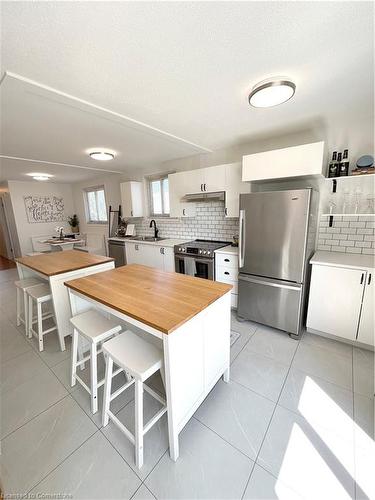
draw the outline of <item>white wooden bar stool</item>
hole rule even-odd
[[[31,287],[42,283],[40,279],[34,278],[27,278],[16,281],[14,284],[16,288],[16,321],[17,327],[24,323],[25,331],[25,335],[28,335],[28,310],[27,289]],[[22,304],[23,300],[23,317],[21,313]]]
[[[50,288],[48,284],[44,284],[42,283],[28,288],[26,292],[28,299],[28,335],[31,339],[34,335],[38,340],[39,346],[39,351],[44,351],[44,345],[43,336],[57,329],[56,322],[54,326],[43,331],[43,321],[49,318],[54,318],[54,314],[51,312],[43,312],[42,305],[52,301],[52,296]],[[33,315],[33,304],[35,301],[37,308],[37,314],[35,318]],[[37,322],[37,331],[34,331],[33,324]]]
[[[70,319],[73,326],[72,358],[71,369],[71,385],[74,386],[77,380],[91,396],[91,409],[92,413],[96,413],[98,409],[97,396],[98,388],[104,384],[104,378],[98,383],[97,376],[97,355],[103,351],[100,347],[98,350],[98,345],[121,331],[121,327],[118,321],[106,318],[96,310],[92,309],[83,313],[77,315]],[[88,387],[82,379],[77,374],[77,366],[84,368],[84,363],[90,359],[90,387]],[[82,347],[79,345],[84,339],[90,344],[90,355],[83,357]],[[120,367],[113,373],[113,377],[124,370]],[[77,359],[80,350],[80,360]],[[79,336],[83,337],[80,340]]]
[[[167,411],[167,405],[165,400],[143,382],[146,380],[158,370],[163,368],[163,352],[155,346],[139,337],[131,331],[127,331],[115,338],[108,341],[103,344],[103,352],[106,357],[106,369],[104,393],[102,422],[105,427],[110,419],[115,423],[135,447],[135,459],[137,468],[141,468],[143,464],[143,442],[144,436],[151,428]],[[135,434],[133,435],[110,410],[110,402],[120,395],[120,394],[129,387],[135,382]],[[143,390],[145,390],[163,405],[161,409],[150,419],[144,427],[143,423]],[[122,368],[127,373],[134,377],[111,395],[111,387],[113,363]]]

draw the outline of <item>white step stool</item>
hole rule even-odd
[[[103,344],[103,352],[106,356],[106,368],[103,407],[103,426],[105,427],[110,419],[115,423],[135,447],[136,467],[141,468],[143,464],[143,440],[144,436],[151,428],[167,411],[167,406],[166,401],[143,382],[146,380],[158,370],[163,368],[163,352],[155,346],[139,337],[131,331],[127,331],[111,340]],[[135,382],[135,435],[132,434],[110,410],[110,402],[118,396],[125,390],[133,384]],[[143,389],[160,402],[163,406],[149,421],[144,427],[143,424]],[[130,374],[134,378],[112,394],[111,389],[113,363],[121,367],[125,372]]]
[[[91,410],[93,414],[98,411],[97,394],[98,388],[104,384],[104,378],[98,383],[97,376],[97,355],[101,353],[102,349],[97,349],[98,344],[103,342],[121,331],[121,327],[117,321],[107,318],[94,309],[92,309],[71,318],[70,320],[74,328],[73,333],[72,352],[71,375],[71,385],[74,386],[77,380],[91,396]],[[90,387],[88,387],[82,379],[77,374],[77,366],[84,368],[84,363],[90,359]],[[90,354],[84,358],[82,350],[79,346],[79,334],[90,343]],[[113,377],[124,370],[120,368],[113,373]],[[78,354],[80,354],[80,359],[78,362]]]
[[[39,346],[39,352],[44,350],[43,336],[55,330],[57,330],[56,321],[54,326],[43,331],[43,320],[50,318],[55,318],[53,313],[42,313],[42,305],[52,301],[52,295],[49,284],[42,284],[44,283],[28,288],[26,292],[28,299],[28,334],[29,338],[35,337],[38,338]],[[33,301],[35,301],[37,308],[37,314],[35,319],[33,316]],[[36,321],[38,331],[33,330],[33,325]]]
[[[28,310],[27,289],[31,287],[42,283],[42,281],[36,278],[28,278],[15,281],[14,285],[16,288],[16,325],[19,326],[24,323],[25,329],[25,335],[28,335]],[[23,298],[23,305],[24,313],[22,317],[21,310],[21,304]]]

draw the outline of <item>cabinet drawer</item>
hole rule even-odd
[[[223,279],[225,278],[219,279],[216,277],[215,281],[228,284],[233,286],[231,287],[233,287],[231,291],[232,294],[238,294],[238,281],[234,281],[229,279]]]
[[[238,280],[238,269],[234,268],[225,267],[221,266],[217,266],[216,269],[216,280],[219,281],[231,281],[237,282]]]
[[[228,254],[216,253],[215,256],[216,265],[219,266],[231,268],[236,269],[238,269],[238,255],[232,254]]]

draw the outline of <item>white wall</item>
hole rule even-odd
[[[67,222],[63,223],[59,222],[43,223],[29,223],[26,212],[24,201],[24,196],[30,195],[39,196],[55,195],[64,198],[65,214],[67,217],[75,213],[72,190],[71,184],[44,183],[36,181],[8,181],[8,185],[20,246],[21,255],[33,251],[31,241],[31,236],[36,236],[55,235],[54,227],[64,225],[67,231],[71,230]]]

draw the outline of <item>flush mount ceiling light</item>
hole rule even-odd
[[[32,178],[35,180],[42,181],[47,181],[54,176],[50,174],[38,173],[30,173],[26,175],[33,177]]]
[[[284,77],[278,77],[265,80],[255,85],[249,95],[249,103],[253,106],[263,108],[275,106],[283,103],[289,100],[295,94],[296,85],[290,80]]]
[[[113,153],[106,151],[94,151],[89,153],[89,156],[93,159],[101,161],[106,161],[113,160],[115,156],[114,153]]]

